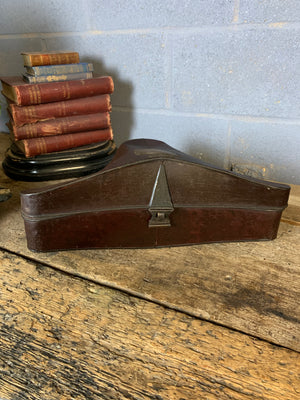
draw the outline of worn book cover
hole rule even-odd
[[[6,77],[0,77],[2,85],[2,93],[8,98],[18,105],[33,105],[79,98],[93,96],[101,94],[111,94],[114,90],[114,83],[112,77],[108,76],[98,76],[88,79],[82,79],[69,81],[33,84],[26,83],[20,76],[10,76]]]
[[[109,128],[92,131],[85,132],[73,133],[63,135],[55,136],[51,136],[39,138],[25,139],[14,143],[19,147],[19,149],[24,153],[26,157],[31,157],[42,154],[61,151],[89,144],[94,143],[105,141],[113,139],[113,134],[112,129],[110,126]]]
[[[111,124],[109,112],[100,113],[85,115],[78,115],[53,119],[24,125],[19,127],[15,126],[11,120],[9,126],[10,130],[13,134],[15,141],[30,138],[65,134],[66,133],[72,133],[84,131],[90,131],[102,129],[109,127]]]
[[[19,106],[15,104],[8,99],[6,99],[8,104],[8,111],[15,126],[20,126],[31,123],[34,123],[38,121],[64,117],[68,116],[92,114],[111,111],[111,101],[109,93],[90,97],[76,99],[42,104],[29,106]]]
[[[53,75],[70,74],[82,72],[93,72],[94,68],[92,63],[87,63],[84,62],[80,63],[72,64],[50,65],[36,66],[28,67],[30,66],[25,67],[26,71],[27,74],[35,76],[48,75]]]
[[[21,54],[23,57],[24,66],[30,66],[49,65],[66,64],[75,63],[79,63],[80,61],[78,52],[72,52],[74,51],[67,52],[63,51],[59,52],[55,51],[56,52],[22,52]]]
[[[68,73],[57,75],[58,74],[44,75],[34,76],[27,74],[26,73],[22,75],[25,82],[30,83],[38,83],[57,82],[70,80],[83,79],[89,79],[93,77],[93,73],[91,72],[79,72],[77,73]]]

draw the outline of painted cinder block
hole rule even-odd
[[[283,26],[289,22],[300,22],[300,4],[299,0],[270,0],[266,1],[258,0],[240,0],[239,5],[239,23],[262,23],[266,24],[271,23],[278,27]]]
[[[218,1],[220,0],[170,0],[166,1],[156,0],[149,1],[133,0],[115,0],[108,3],[101,0],[88,0],[88,5],[91,15],[91,29],[104,30],[135,29],[175,27],[199,27],[205,25],[221,25],[230,24],[233,18],[234,0]]]
[[[0,36],[0,76],[20,75],[24,72],[23,59],[20,53],[23,51],[38,51],[42,50],[42,43],[41,39],[37,38],[4,38]],[[7,104],[5,98],[0,94],[0,104],[1,108],[0,119],[0,132],[8,132],[8,129],[6,125],[9,119],[8,114],[6,110]]]
[[[166,39],[163,33],[155,33],[143,34],[139,33],[125,34],[108,34],[86,35],[78,36],[73,40],[76,44],[76,49],[79,51],[82,61],[88,61],[94,64],[95,73],[113,76],[115,84],[115,91],[112,97],[113,105],[138,108],[159,109],[165,107],[167,86],[169,77],[168,70],[168,64],[166,54]],[[73,41],[68,37],[62,37],[58,38],[48,38],[46,41],[47,48],[51,50],[68,48]]]
[[[285,30],[265,28],[255,29],[248,27],[247,29],[207,30],[179,35],[174,35],[173,64],[173,99],[174,109],[179,111],[233,115],[243,115],[291,118],[300,118],[300,71],[299,67],[300,51],[299,31],[292,29]]]
[[[261,168],[264,178],[283,182],[300,184],[299,162],[300,150],[300,122],[291,122],[287,121],[281,122],[258,122],[250,121],[231,121],[231,163],[254,165],[256,169]]]
[[[188,116],[164,113],[158,113],[144,112],[137,110],[128,111],[116,110],[112,110],[112,124],[116,142],[119,143],[129,139],[144,138],[150,138],[163,141],[171,146],[216,166],[223,167],[227,164],[227,151],[228,121],[225,119],[218,119]]]
[[[5,0],[0,2],[0,13],[1,17],[0,34],[18,34],[31,33],[69,32],[84,31],[88,29],[88,9],[85,0],[68,1],[54,0]]]
[[[23,59],[21,55],[21,51],[42,51],[43,47],[42,40],[36,37],[32,38],[18,38],[20,37],[3,38],[2,39],[0,35],[0,76],[13,75],[21,75],[25,70],[23,64]]]

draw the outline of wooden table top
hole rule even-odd
[[[42,186],[46,183],[14,182],[0,170],[0,187],[9,188],[12,194],[10,199],[0,203],[0,400],[31,399],[177,399],[300,399],[300,309],[299,305],[300,273],[300,220],[299,187],[292,187],[289,206],[283,215],[276,241],[216,244],[157,249],[120,249],[67,251],[52,253],[34,253],[27,249],[23,222],[20,212],[19,191]],[[1,158],[8,143],[7,135],[0,135]]]

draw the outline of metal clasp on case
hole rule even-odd
[[[151,219],[149,220],[148,227],[170,227],[171,225],[169,216],[174,210],[170,194],[164,165],[162,163],[159,168],[153,188],[149,206],[148,210],[151,214]]]

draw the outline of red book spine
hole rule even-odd
[[[20,127],[16,127],[12,124],[12,130],[15,140],[19,140],[40,137],[58,135],[69,133],[73,133],[85,131],[92,131],[106,128],[111,125],[109,112],[101,113],[86,115],[79,115],[68,117],[59,118],[51,120],[37,122],[33,124],[27,124]]]
[[[56,82],[36,84],[28,84],[15,86],[16,96],[16,103],[19,105],[31,105],[65,100],[92,96],[102,94],[109,94],[113,92],[114,88],[113,80],[109,75],[104,77],[98,77],[86,79]]]
[[[26,139],[21,141],[20,144],[23,148],[26,157],[32,157],[36,155],[53,152],[65,150],[89,144],[113,139],[113,133],[111,127],[106,129],[86,132],[81,132],[73,134],[69,134],[58,136],[53,136],[40,138]]]
[[[34,123],[38,121],[77,115],[84,115],[111,111],[110,95],[106,94],[102,95],[94,96],[81,99],[82,98],[77,99],[36,105],[32,106],[20,106],[13,104],[8,105],[15,126],[21,126],[30,123]]]

